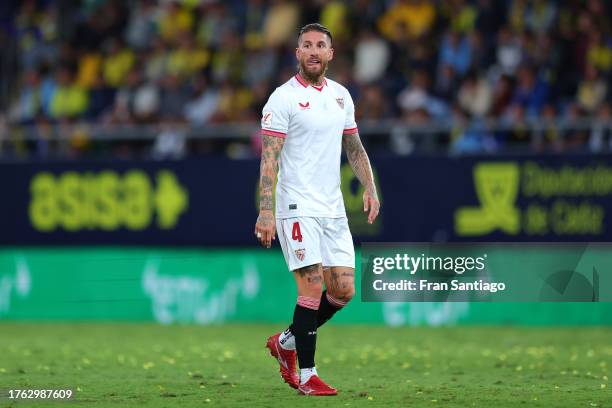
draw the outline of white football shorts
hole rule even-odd
[[[353,242],[346,217],[342,218],[295,217],[276,220],[277,236],[288,267],[292,271],[307,266],[320,263],[325,267],[338,266],[355,267],[355,256]]]

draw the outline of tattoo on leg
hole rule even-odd
[[[329,286],[327,289],[329,294],[340,300],[345,301],[349,301],[352,296],[354,289],[354,272],[347,271],[337,272],[332,270],[330,273]]]
[[[319,264],[313,264],[315,265],[311,265],[301,268],[297,269],[296,272],[302,277],[306,276],[307,275],[311,275],[315,273],[319,272]]]
[[[312,284],[314,284],[318,283],[322,281],[322,277],[321,275],[318,275],[314,276],[309,276],[307,277],[307,281]]]

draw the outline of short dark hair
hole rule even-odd
[[[303,34],[305,33],[314,31],[323,33],[327,35],[330,41],[330,44],[332,44],[333,40],[331,32],[326,27],[321,24],[317,23],[311,23],[302,27],[299,32],[298,38],[298,42]]]

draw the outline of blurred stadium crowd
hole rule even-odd
[[[272,90],[294,74],[296,33],[301,25],[318,20],[334,33],[335,56],[327,75],[348,87],[356,102],[356,113],[359,123],[405,123],[417,129],[448,123],[470,123],[471,128],[494,122],[504,132],[448,132],[444,143],[464,151],[498,150],[506,141],[531,139],[532,135],[525,123],[548,123],[540,141],[557,151],[583,147],[592,150],[610,149],[610,122],[612,62],[612,5],[602,0],[445,0],[345,1],[185,0],[181,1],[121,0],[44,1],[4,1],[3,38],[16,44],[15,78],[4,78],[3,122],[6,129],[32,128],[40,135],[49,127],[67,124],[191,126],[193,130],[212,124],[258,123],[262,108]],[[555,122],[581,119],[609,124],[601,129],[591,125],[566,134]],[[71,148],[86,150],[89,144],[76,138]],[[391,144],[399,152],[403,151],[401,137]]]

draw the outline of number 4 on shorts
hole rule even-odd
[[[292,232],[292,238],[293,240],[297,240],[298,242],[302,242],[302,236],[300,228],[299,222],[295,222],[293,223]]]

